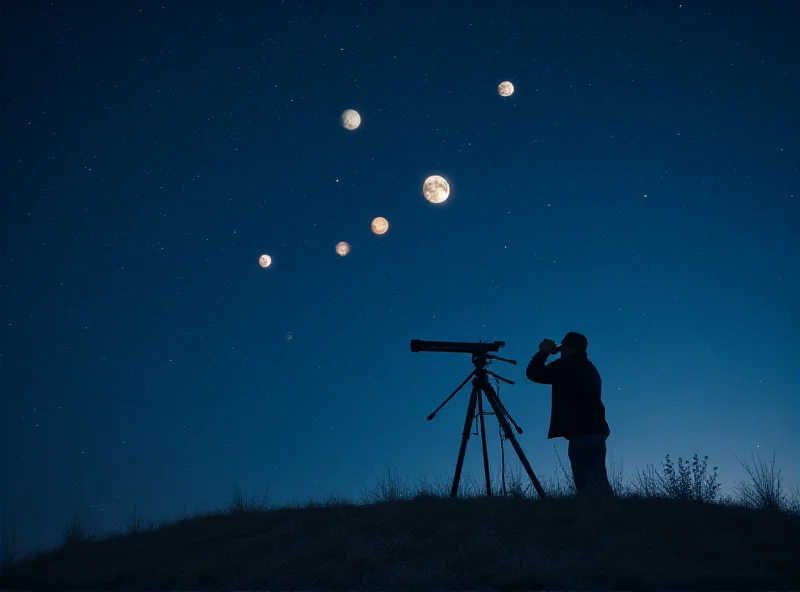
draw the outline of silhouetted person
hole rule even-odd
[[[541,342],[538,353],[534,355],[526,370],[526,376],[533,382],[552,385],[552,400],[551,417],[548,438],[564,437],[569,441],[568,452],[577,493],[581,495],[587,494],[614,495],[608,480],[605,462],[606,456],[606,441],[611,432],[605,417],[605,408],[601,400],[602,384],[600,374],[587,355],[587,340],[584,335],[574,332],[568,332],[558,347],[550,338]],[[547,357],[560,351],[562,357],[545,366]]]

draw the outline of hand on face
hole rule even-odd
[[[557,347],[554,341],[550,339],[544,339],[539,345],[539,352],[546,353],[550,355],[557,353]]]

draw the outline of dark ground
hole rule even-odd
[[[758,510],[689,501],[629,498],[598,504],[572,498],[539,500],[512,497],[452,499],[424,497],[367,505],[332,504],[327,506],[267,510],[245,509],[190,518],[163,527],[103,540],[65,543],[64,547],[6,567],[0,575],[0,588],[119,589],[402,589],[425,590],[466,589],[721,589],[787,589],[800,587],[800,517],[775,510]]]

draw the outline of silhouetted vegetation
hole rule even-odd
[[[575,498],[568,474],[562,463],[553,478],[541,480],[551,499],[536,500],[525,473],[508,471],[493,484],[495,497],[485,498],[480,482],[465,474],[458,500],[449,498],[449,477],[434,484],[423,478],[412,488],[395,467],[377,480],[375,489],[362,491],[357,502],[337,496],[274,508],[266,495],[246,497],[237,485],[227,507],[146,526],[136,508],[127,527],[102,539],[83,525],[76,513],[63,529],[63,545],[17,561],[12,545],[4,543],[0,587],[34,588],[285,588],[390,588],[394,589],[563,588],[788,588],[800,582],[800,496],[796,488],[785,494],[779,469],[754,458],[755,467],[742,463],[752,482],[739,484],[736,495],[721,496],[716,470],[696,455],[690,460],[667,458],[660,468],[639,469],[629,481],[612,465],[608,475],[618,499],[602,501]]]
[[[0,538],[0,575],[6,569],[15,563],[18,558],[18,545],[16,529],[13,529],[8,532],[2,532],[2,538]]]

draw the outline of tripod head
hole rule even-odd
[[[510,380],[499,375],[486,368],[493,359],[516,365],[517,361],[494,355],[488,352],[495,352],[505,345],[504,341],[495,341],[491,343],[475,342],[429,341],[415,339],[410,342],[411,352],[417,353],[423,351],[454,353],[470,353],[474,369],[464,381],[435,411],[428,416],[428,421],[432,420],[440,409],[470,380],[474,378],[480,385],[488,384],[488,375],[508,384],[515,385],[514,381]]]

